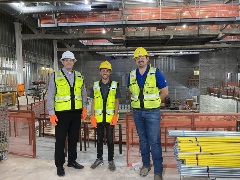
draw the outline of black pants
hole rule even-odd
[[[64,150],[66,137],[68,134],[68,162],[74,162],[77,158],[77,143],[79,139],[79,132],[81,121],[81,115],[82,111],[68,111],[66,112],[57,112],[55,113],[58,119],[57,126],[55,126],[55,140],[56,138],[55,147],[55,164],[58,168],[58,166],[62,166],[65,162],[65,157]]]
[[[98,123],[97,126],[97,157],[98,159],[102,159],[103,157],[103,147],[104,131],[105,127],[106,129],[106,135],[108,150],[108,161],[112,161],[114,156],[114,143],[113,138],[114,126],[112,126],[108,123]]]

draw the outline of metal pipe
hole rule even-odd
[[[55,6],[51,5],[43,6],[22,7],[17,7],[15,8],[21,12],[21,14],[31,14],[50,13],[67,13],[86,12],[94,12],[113,11],[119,11],[119,4],[100,4],[98,5],[73,5]]]
[[[14,5],[9,3],[10,4],[2,4],[0,5],[0,9],[9,14],[10,14],[18,19],[19,19],[25,22],[26,24],[31,26],[32,27],[38,27],[37,22],[38,21],[34,18],[33,17],[22,14],[21,13],[19,8],[15,8],[17,7],[15,6]]]
[[[209,136],[207,137],[218,136],[240,136],[240,132],[236,132],[222,131],[193,131],[177,130],[168,130],[168,135],[172,137],[196,137],[196,136],[200,137]]]
[[[191,152],[181,151],[180,146],[181,142],[179,142],[176,138],[174,146],[174,152],[177,162],[177,164],[178,172],[180,176],[193,177],[206,177],[211,179],[214,178],[239,178],[240,176],[240,168],[238,167],[221,166],[217,166],[218,162],[214,165],[209,166],[193,165],[186,165],[187,161],[185,161],[182,157],[180,160],[180,156],[189,154],[190,155],[195,154],[197,155],[195,151]],[[191,131],[173,130],[169,130],[169,136],[179,137],[183,136],[192,137],[198,138],[196,137],[211,137],[216,136],[214,137],[225,136],[225,137],[232,136],[239,136],[240,132],[236,132],[216,131]],[[231,153],[227,151],[223,151],[223,154],[227,154],[230,158],[231,157]],[[200,157],[196,156],[198,162],[198,158],[202,158],[204,154],[204,152],[202,152]],[[201,140],[197,143],[201,144]],[[211,141],[207,143],[211,144]],[[231,144],[230,141],[227,143]],[[207,142],[205,139],[205,143]],[[213,150],[213,152],[211,154],[215,152]]]

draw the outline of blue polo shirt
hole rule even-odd
[[[156,71],[156,82],[157,80],[156,84],[159,89],[166,88],[164,87],[168,86],[167,82],[164,76],[160,70],[158,68]],[[138,84],[140,88],[143,88],[146,77],[150,67],[149,64],[146,70],[143,75],[141,75],[138,68],[136,70],[136,77]],[[127,87],[129,88],[130,84],[130,74],[128,77]]]

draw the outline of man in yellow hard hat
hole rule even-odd
[[[68,167],[72,167],[76,169],[83,169],[84,166],[76,162],[77,157],[77,153],[76,149],[79,136],[79,131],[81,120],[81,114],[84,121],[87,115],[86,111],[87,103],[87,93],[86,89],[84,85],[84,81],[83,77],[80,72],[73,70],[74,63],[77,61],[73,53],[69,51],[67,51],[62,54],[62,56],[60,60],[63,65],[62,69],[53,73],[53,74],[50,78],[47,97],[47,109],[49,113],[50,117],[50,121],[55,127],[55,164],[57,168],[57,176],[65,176],[65,171],[63,165],[65,162],[65,155],[64,150],[66,138],[68,134]]]
[[[115,171],[116,167],[114,161],[114,138],[113,140],[114,127],[117,123],[118,119],[119,99],[121,96],[118,82],[110,80],[110,76],[112,69],[112,65],[107,61],[105,61],[100,64],[99,68],[101,77],[101,80],[94,82],[90,97],[92,98],[91,115],[91,123],[94,128],[97,128],[97,158],[93,164],[92,164],[91,168],[94,169],[98,166],[103,165],[103,147],[104,131],[104,127],[106,130],[106,134],[108,150],[108,167],[110,171]]]
[[[135,123],[140,143],[140,149],[142,158],[143,166],[140,171],[140,176],[147,176],[149,171],[151,170],[150,161],[150,153],[151,151],[154,168],[154,180],[162,180],[163,164],[162,151],[160,135],[160,108],[161,102],[168,94],[168,85],[164,76],[159,69],[152,67],[148,65],[149,61],[149,55],[145,48],[139,46],[134,53],[134,59],[137,66],[137,69],[131,71],[128,78],[128,87],[131,93],[131,106],[133,109],[134,123]]]

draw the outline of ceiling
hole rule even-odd
[[[23,40],[30,39],[50,39],[58,41],[58,51],[63,51],[67,50],[76,51],[84,51],[95,52],[107,56],[125,56],[132,55],[132,51],[137,47],[141,46],[145,47],[149,50],[151,55],[188,54],[195,54],[204,51],[215,51],[213,50],[234,47],[240,47],[240,0],[120,0],[86,0],[52,1],[44,2],[44,0],[25,0],[21,1],[15,0],[0,0],[0,9],[4,10],[27,24],[35,34],[22,34]]]

